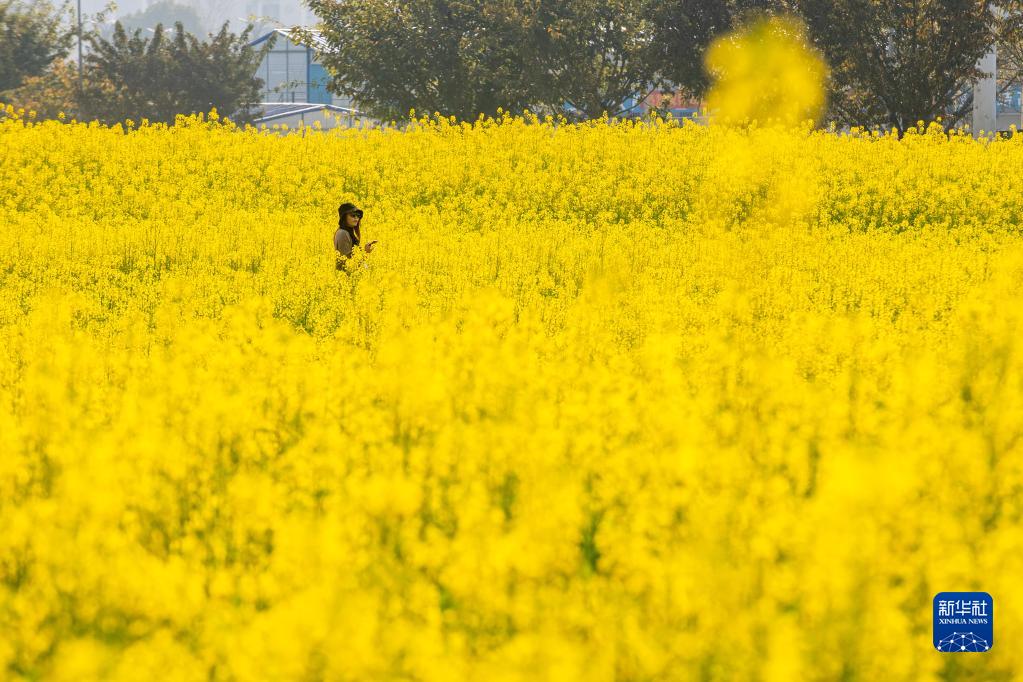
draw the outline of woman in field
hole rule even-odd
[[[334,244],[337,255],[337,270],[344,270],[347,260],[351,257],[355,247],[359,246],[361,241],[360,228],[363,211],[359,209],[352,203],[344,203],[339,206],[339,226],[334,235]],[[371,252],[378,240],[372,240],[365,245],[364,249],[367,253]]]

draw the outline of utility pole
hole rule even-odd
[[[78,45],[78,108],[80,109],[81,105],[83,85],[83,69],[82,46],[82,19],[81,0],[77,0],[77,23]]]

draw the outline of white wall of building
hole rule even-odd
[[[997,59],[996,49],[993,47],[978,63],[978,68],[987,75],[975,83],[973,98],[973,114],[971,128],[975,135],[982,131],[987,132],[998,131],[998,125],[996,105],[996,81]]]

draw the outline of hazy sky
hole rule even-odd
[[[304,6],[300,0],[176,0],[176,4],[187,5],[196,9],[207,27],[211,29],[219,27],[224,21],[230,21],[234,30],[240,30],[249,15],[266,16],[271,17],[285,24],[311,24],[316,20],[315,15]],[[155,0],[116,0],[117,10],[113,16],[121,16],[138,11],[153,3]],[[83,13],[90,14],[100,11],[107,4],[106,0],[81,0]]]

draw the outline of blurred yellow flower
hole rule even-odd
[[[810,47],[804,28],[796,19],[773,17],[759,20],[740,30],[717,39],[707,51],[706,64],[715,81],[707,96],[706,107],[713,119],[720,122],[745,123],[749,122],[795,124],[808,120],[815,121],[822,115],[825,102],[824,82],[827,75],[827,68],[822,57]]]

